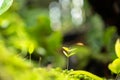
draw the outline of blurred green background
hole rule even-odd
[[[94,73],[102,77],[111,75],[110,74],[110,70],[109,72],[107,65],[116,58],[116,56],[114,50],[114,44],[117,37],[117,30],[115,26],[110,26],[106,25],[100,15],[93,11],[88,1],[86,0],[14,0],[13,4],[12,5],[8,11],[1,15],[0,16],[0,55],[2,58],[0,59],[0,63],[3,62],[6,53],[10,54],[14,54],[20,56],[29,61],[30,50],[33,49],[31,56],[32,62],[36,65],[34,66],[45,67],[49,66],[54,67],[60,67],[64,69],[66,68],[66,57],[62,52],[62,47],[65,46],[70,47],[74,47],[78,42],[84,43],[84,46],[80,46],[77,52],[74,56],[70,57],[70,62],[69,69],[86,70]],[[7,64],[10,64],[8,59]],[[9,59],[12,61],[11,59],[15,60],[14,59],[14,58]]]

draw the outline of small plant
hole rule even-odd
[[[33,52],[35,48],[34,44],[32,43],[30,44],[29,45],[28,49],[29,55],[29,59],[31,63],[31,55]]]
[[[67,71],[69,68],[69,60],[70,56],[71,56],[75,54],[74,50],[75,52],[75,47],[74,49],[70,49],[67,47],[63,47],[63,52],[64,54],[67,58]]]
[[[71,49],[67,47],[61,47],[63,48],[63,52],[64,54],[67,58],[67,71],[69,68],[69,59],[72,55],[76,54],[75,50],[78,48],[71,48]],[[83,46],[85,44],[81,43],[77,43],[76,45]]]

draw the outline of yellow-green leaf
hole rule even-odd
[[[74,51],[77,49],[75,48],[71,49],[69,51],[69,57],[77,53]]]
[[[28,48],[29,55],[30,54],[32,54],[35,48],[34,44],[32,43],[31,43]]]
[[[62,47],[65,52],[69,52],[69,48],[65,47]]]
[[[67,57],[69,57],[69,54],[67,52],[63,51],[64,55]]]
[[[115,46],[115,50],[117,57],[119,57],[120,59],[120,39],[117,39]]]
[[[111,64],[110,63],[108,67],[112,72],[117,74],[120,73],[120,58],[115,59]]]

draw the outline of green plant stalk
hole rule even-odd
[[[85,75],[92,78],[92,79],[99,80],[105,80],[89,72],[81,70],[77,71],[73,71],[68,74],[70,75],[74,74],[75,75]]]
[[[69,68],[69,57],[67,57],[67,71]]]
[[[31,54],[29,54],[29,59],[31,64]]]
[[[120,73],[118,73],[115,79],[116,80],[117,80],[120,75]]]
[[[40,67],[41,65],[41,56],[39,59],[39,63],[38,61]]]

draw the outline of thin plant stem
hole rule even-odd
[[[120,73],[118,73],[115,79],[116,80],[119,78]]]
[[[31,54],[29,54],[29,59],[31,64]]]
[[[69,57],[67,57],[67,71],[69,68]]]
[[[41,56],[39,59],[39,66],[41,66]]]

